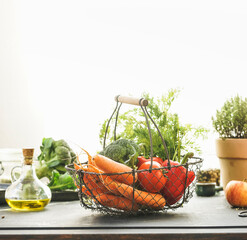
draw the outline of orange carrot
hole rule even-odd
[[[88,189],[87,189],[85,185],[83,185],[81,189],[83,193],[89,196],[93,196],[92,195]],[[77,187],[79,188],[78,185]]]
[[[77,170],[82,169],[82,167],[75,163],[74,164],[74,168]]]
[[[139,204],[143,205],[148,206],[155,209],[161,209],[165,206],[166,202],[165,198],[160,194],[156,193],[152,193],[139,190],[135,189],[135,190],[130,186],[122,183],[118,183],[118,189],[121,194],[127,198],[131,200],[133,199],[133,190],[134,192],[134,200]]]
[[[119,182],[125,183],[129,185],[131,185],[135,182],[137,181],[137,173],[135,173],[133,178],[133,169],[123,164],[117,162],[113,160],[102,155],[97,154],[92,159],[92,157],[87,151],[82,148],[81,148],[88,156],[88,161],[89,169],[90,169],[94,172],[95,169],[91,169],[92,166],[94,166],[106,173],[118,173],[115,175],[111,175],[111,178],[114,179]],[[126,172],[128,173],[123,173]]]
[[[101,195],[97,195],[96,198],[99,202],[102,205],[108,207],[119,209],[127,211],[137,211],[138,209],[138,205],[134,203],[132,203],[132,201],[126,198],[121,196],[117,196],[110,194],[99,194]]]
[[[88,171],[98,173],[98,174],[102,174],[105,172],[103,171],[93,164],[88,164]]]
[[[88,174],[84,174],[83,181],[87,188],[91,191],[94,196],[98,196],[96,195],[104,193],[108,193],[110,192],[102,183],[97,175]]]
[[[112,193],[116,195],[121,195],[119,191],[117,186],[117,182],[112,179],[111,177],[104,175],[100,175],[100,179],[101,181],[108,190]]]
[[[92,157],[85,149],[81,148],[81,150],[82,150],[87,154],[88,158],[88,163],[91,164],[92,164]]]
[[[80,163],[80,166],[75,163],[74,164],[74,168],[77,170],[81,169],[82,170],[86,172],[91,172],[100,174],[104,173],[104,172],[95,166],[96,165],[90,164],[83,164],[81,165]]]
[[[92,194],[95,196],[102,193],[109,193],[109,191],[100,180],[99,175],[95,174],[90,174],[87,172],[92,172],[101,173],[103,172],[97,169],[97,168],[93,166],[88,164],[84,164],[80,166],[75,163],[74,164],[76,170],[82,169],[85,173],[83,178],[84,184],[87,186],[85,187],[91,191],[87,191],[88,192],[92,191],[91,192],[93,193],[89,195],[93,195]],[[78,185],[77,188],[79,188]]]
[[[107,157],[98,154],[93,157],[94,164],[105,173],[117,173],[112,175],[111,174],[111,178],[119,182],[124,183],[130,185],[137,181],[137,173],[134,174],[135,178],[133,177],[133,173],[132,171],[133,169],[125,165],[115,161]],[[123,173],[126,172],[128,173]]]

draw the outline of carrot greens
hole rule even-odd
[[[190,152],[194,152],[194,154],[200,154],[201,150],[196,141],[199,137],[205,138],[208,130],[201,126],[197,127],[190,124],[181,124],[178,114],[170,112],[174,101],[178,96],[181,90],[177,89],[170,89],[167,94],[165,94],[160,97],[153,97],[147,93],[143,93],[142,97],[148,100],[149,103],[147,109],[150,115],[158,127],[165,141],[168,151],[169,157],[171,160],[180,161],[181,157],[180,156]],[[118,116],[117,131],[117,139],[123,138],[132,140],[144,147],[142,150],[142,154],[147,157],[149,157],[150,149],[149,132],[145,120],[144,115],[140,107],[137,107],[123,113],[120,112]],[[154,156],[159,157],[163,159],[167,158],[161,139],[157,130],[150,120],[151,135],[152,133],[153,148]],[[113,131],[115,122],[113,118],[108,129],[107,142],[113,142]],[[99,137],[101,143],[103,143],[107,120],[101,125]]]

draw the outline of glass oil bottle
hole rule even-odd
[[[36,175],[35,168],[33,164],[33,159],[34,149],[23,149],[23,158],[24,156],[20,177],[9,186],[6,190],[5,195],[5,199],[9,206],[13,209],[19,211],[37,211],[41,210],[50,202],[51,198],[51,192],[50,188],[40,181]]]

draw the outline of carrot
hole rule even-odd
[[[115,181],[110,177],[105,175],[101,175],[100,178],[101,181],[108,190],[112,193],[116,195],[121,195],[119,191],[117,186],[117,182]]]
[[[111,159],[99,154],[96,154],[92,159],[92,157],[87,151],[82,148],[81,148],[88,156],[88,163],[90,167],[89,169],[93,166],[94,166],[106,173],[118,173],[115,175],[111,175],[111,178],[119,182],[125,183],[129,185],[131,185],[135,182],[137,181],[137,173],[133,174],[133,169],[123,164],[117,162]],[[90,169],[94,172],[95,168],[94,170]],[[79,163],[79,159],[77,159],[78,161]],[[126,172],[128,173],[123,173]]]
[[[82,169],[82,164],[80,167],[78,164],[74,163],[74,168],[77,170]]]
[[[89,196],[93,196],[92,195],[88,189],[87,189],[85,185],[83,185],[81,189],[83,193]],[[77,187],[79,188],[78,185]]]
[[[100,193],[95,196],[95,197],[100,204],[104,206],[115,208],[127,211],[137,211],[138,209],[138,205],[130,200],[124,197],[120,196],[116,196],[112,194],[104,193]],[[82,192],[87,195],[90,196],[92,196],[91,192],[87,190],[88,189],[84,186],[82,186]],[[133,207],[132,208],[132,203],[133,205]]]
[[[125,197],[131,200],[133,199],[133,195],[134,196],[134,200],[139,204],[143,205],[148,206],[155,209],[161,209],[165,206],[166,202],[165,198],[160,194],[156,193],[152,193],[139,190],[135,189],[135,191],[131,186],[121,183],[118,184],[118,189],[121,194]]]
[[[81,148],[81,150],[82,150],[87,154],[88,158],[88,163],[91,164],[92,164],[92,157],[85,149]],[[78,157],[77,160],[79,160]]]
[[[110,192],[102,183],[99,178],[99,176],[90,174],[84,174],[83,181],[87,188],[91,191],[94,196],[98,196],[96,195],[104,193],[108,193]]]
[[[93,164],[88,164],[88,171],[98,173],[98,174],[102,174],[105,172],[103,171]]]
[[[92,172],[100,174],[104,173],[103,171],[98,168],[94,165],[90,164],[83,164],[81,165],[80,163],[80,166],[75,163],[74,164],[74,168],[77,170],[81,169],[82,170],[86,172]]]
[[[137,211],[138,209],[138,205],[134,203],[130,200],[126,198],[121,196],[117,196],[110,194],[99,194],[101,195],[97,195],[96,198],[101,205],[108,207],[119,209],[127,211]]]
[[[81,170],[85,171],[83,178],[84,183],[89,193],[91,190],[91,193],[95,196],[102,193],[109,193],[109,191],[100,180],[99,175],[95,174],[91,174],[87,173],[93,169],[94,171],[92,172],[101,173],[103,172],[99,170],[95,167],[91,165],[87,164],[86,164],[79,166],[75,163],[74,164],[76,170],[83,169]],[[79,188],[78,185],[77,188]]]
[[[137,181],[137,173],[133,174],[133,169],[123,164],[117,162],[107,157],[98,154],[93,157],[94,164],[105,173],[113,173],[111,176],[111,178],[121,183],[124,183],[130,185]],[[117,174],[114,175],[114,173],[115,173]]]
[[[104,188],[107,188],[109,193],[109,191],[117,195],[121,195],[120,194],[118,190],[114,180],[109,176],[103,174],[101,173],[105,173],[104,172],[93,165],[88,164],[79,166],[77,164],[73,164],[75,165],[75,169],[81,169],[86,172],[91,172],[98,173],[98,175],[94,174],[89,174],[92,176],[94,176],[94,178],[97,178],[97,185],[100,187],[106,192]],[[84,174],[84,178],[86,175],[90,175],[88,174]],[[98,182],[101,181],[101,183]],[[95,187],[97,187],[96,185]],[[85,180],[84,181],[85,183]]]

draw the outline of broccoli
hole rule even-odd
[[[36,169],[35,167],[37,177],[40,179],[44,177],[47,177],[49,180],[52,176],[52,169],[48,167],[46,163],[43,160],[42,163],[41,161],[37,167],[36,165]]]
[[[55,141],[54,139],[50,138],[43,138],[42,142],[42,146],[40,148],[41,152],[39,156],[38,155],[39,164],[36,168],[36,173],[39,179],[40,178],[47,177],[51,182],[54,177],[54,175],[53,171],[56,170],[57,173],[61,175],[66,173],[66,171],[65,166],[71,163],[76,159],[76,155],[70,147],[67,142],[62,139],[60,140]],[[72,179],[69,175],[65,178],[71,178],[72,181]]]
[[[140,148],[139,147],[134,141],[126,139],[119,139],[109,144],[104,150],[99,153],[116,161],[127,165],[133,168],[135,168],[135,163],[136,165],[137,158],[140,152]]]
[[[73,151],[69,146],[66,141],[62,140],[55,141],[51,138],[43,138],[42,145],[40,148],[42,153],[38,156],[38,160],[42,161],[43,160],[46,162],[47,166],[51,168],[59,165],[63,165],[64,166],[71,163],[75,160],[76,156],[76,155]]]

